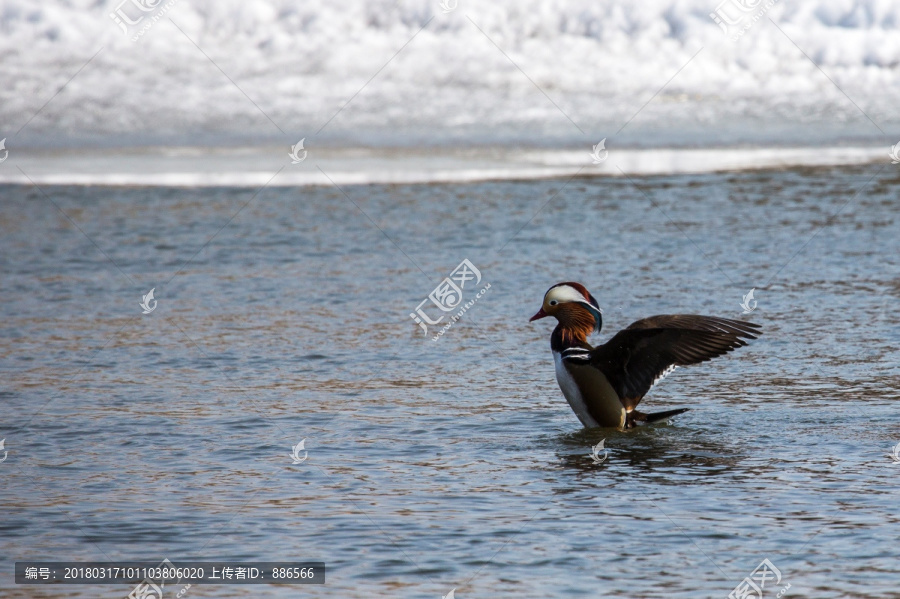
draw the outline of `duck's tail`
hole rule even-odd
[[[681,414],[689,410],[689,408],[681,408],[677,409],[651,413],[645,413],[634,410],[627,415],[626,428],[630,428],[635,426],[639,423],[643,424],[650,423],[666,419],[673,416]]]

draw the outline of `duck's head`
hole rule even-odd
[[[553,286],[545,294],[541,309],[529,319],[532,321],[549,316],[554,316],[562,327],[575,330],[582,330],[586,336],[592,332],[599,332],[602,327],[602,312],[596,300],[583,285],[575,282],[564,282]]]

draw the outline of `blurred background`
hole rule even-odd
[[[797,3],[775,1],[649,0],[641,3],[528,0],[501,2],[451,1],[449,13],[436,1],[349,0],[341,2],[143,0],[151,9],[139,10],[139,0],[46,2],[6,0],[0,4],[0,121],[8,148],[94,146],[239,146],[294,143],[305,137],[309,146],[488,146],[580,147],[607,138],[621,146],[649,147],[746,144],[819,146],[849,142],[885,144],[883,131],[899,129],[900,5],[889,0],[821,0]],[[34,116],[62,85],[63,91]]]

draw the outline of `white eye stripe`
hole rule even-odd
[[[574,288],[567,285],[561,285],[550,290],[547,294],[548,304],[550,301],[565,302],[582,302],[586,301],[583,295]]]
[[[563,285],[553,288],[547,292],[546,297],[548,304],[554,306],[559,303],[574,302],[581,303],[586,306],[590,306],[602,313],[599,307],[592,306],[588,300],[576,289],[568,285]]]

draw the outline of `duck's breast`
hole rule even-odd
[[[553,352],[558,384],[566,399],[579,419],[585,427],[621,427],[625,425],[626,411],[618,396],[601,371],[590,365],[576,365],[563,360],[560,353]]]

